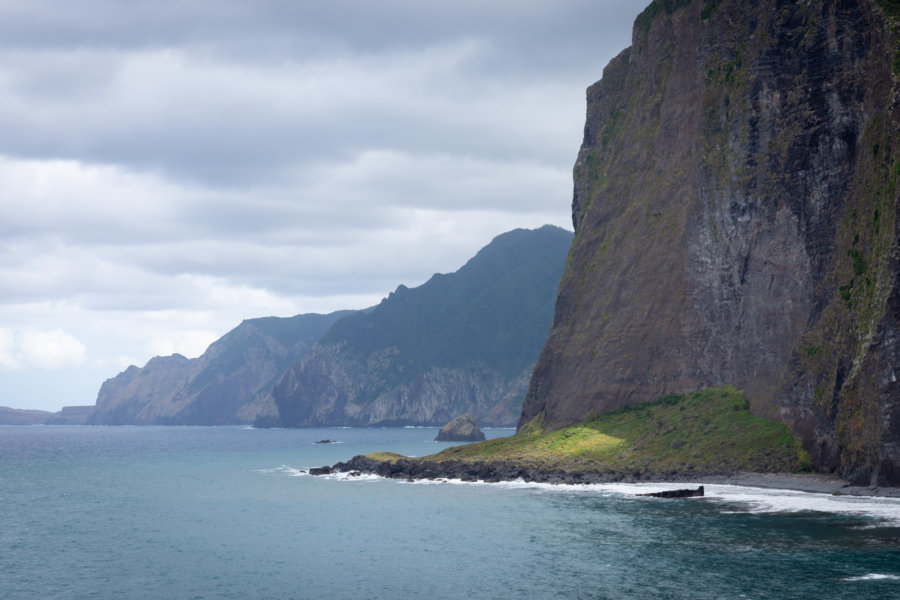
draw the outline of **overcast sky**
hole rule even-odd
[[[245,318],[368,307],[401,284],[418,286],[435,272],[453,272],[495,236],[510,229],[551,223],[571,229],[571,171],[583,131],[585,88],[599,78],[607,61],[630,44],[631,23],[648,0],[518,0],[514,1],[312,0],[231,1],[227,0],[0,0],[0,406],[56,410],[64,405],[93,404],[102,382],[132,364],[142,366],[153,356],[177,352],[192,358]]]

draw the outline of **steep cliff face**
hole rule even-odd
[[[894,0],[811,0],[807,2],[716,0],[657,0],[636,20],[632,46],[614,59],[587,93],[588,106],[583,145],[575,162],[573,212],[576,236],[560,288],[553,325],[532,379],[519,425],[542,415],[545,428],[555,429],[624,405],[724,383],[744,389],[755,413],[787,422],[812,454],[817,467],[858,483],[900,483],[900,260],[896,212],[900,171],[900,122],[897,38],[900,7]]]
[[[546,226],[536,230],[516,230],[499,236],[454,274],[437,274],[422,286],[412,289],[402,286],[371,311],[360,312],[341,320],[295,365],[289,369],[274,388],[270,400],[257,421],[258,426],[389,425],[443,425],[461,413],[472,412],[482,425],[511,425],[516,423],[532,369],[551,322],[557,287],[573,234],[557,227]]]
[[[96,406],[88,421],[93,424],[221,425],[253,422],[271,387],[288,366],[302,356],[331,325],[350,312],[342,311],[327,315],[309,314],[286,318],[267,317],[247,320],[212,344],[203,355],[195,359],[188,359],[180,355],[153,358],[142,368],[133,366],[103,384],[98,395]]]

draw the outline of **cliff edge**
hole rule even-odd
[[[553,324],[531,380],[519,428],[539,417],[545,430],[558,429],[623,406],[718,385],[731,385],[744,390],[754,414],[786,422],[809,452],[817,469],[863,485],[900,485],[900,262],[897,211],[900,171],[900,28],[900,3],[895,0],[811,0],[807,2],[716,0],[656,0],[636,19],[632,46],[608,64],[600,81],[588,88],[584,140],[574,168],[573,218],[576,235],[560,285]]]

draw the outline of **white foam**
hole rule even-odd
[[[900,498],[889,498],[870,496],[831,495],[831,494],[722,485],[710,485],[705,488],[707,496],[747,506],[747,512],[756,513],[801,512],[816,512],[836,514],[846,514],[875,517],[900,525]]]
[[[705,496],[701,498],[687,498],[692,501],[701,500],[725,501],[731,504],[733,509],[724,511],[728,513],[789,513],[812,512],[869,516],[900,525],[900,498],[893,498],[823,494],[789,490],[710,484],[699,482],[657,483],[634,483],[568,484],[537,483],[520,480],[488,484],[483,481],[467,482],[457,479],[441,479],[436,480],[415,480],[417,484],[489,485],[509,489],[529,489],[557,493],[597,493],[608,496],[619,495],[643,501],[662,501],[657,498],[637,496],[666,490],[695,488],[700,485],[704,485]]]
[[[375,481],[385,479],[380,476],[373,474],[368,474],[352,475],[348,472],[340,472],[338,473],[330,473],[332,474],[317,476],[323,478],[338,481]]]
[[[882,574],[876,574],[874,573],[861,576],[840,578],[840,581],[852,582],[871,581],[881,581],[885,580],[896,581],[900,581],[900,575]]]
[[[281,465],[275,468],[261,469],[256,470],[255,472],[266,474],[278,473],[279,474],[285,474],[289,476],[300,476],[308,474],[306,470],[299,469],[285,465]]]

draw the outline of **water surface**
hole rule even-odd
[[[0,427],[0,598],[275,598],[613,598],[900,598],[900,500],[853,498],[707,485],[708,498],[675,501],[633,496],[654,486],[562,486],[515,484],[409,483],[372,477],[348,481],[344,476],[310,477],[300,471],[378,449],[422,456],[446,446],[432,442],[437,429],[355,429],[257,430],[232,427]],[[489,437],[511,434],[511,430],[485,430]],[[338,444],[314,444],[324,438],[339,440]]]

